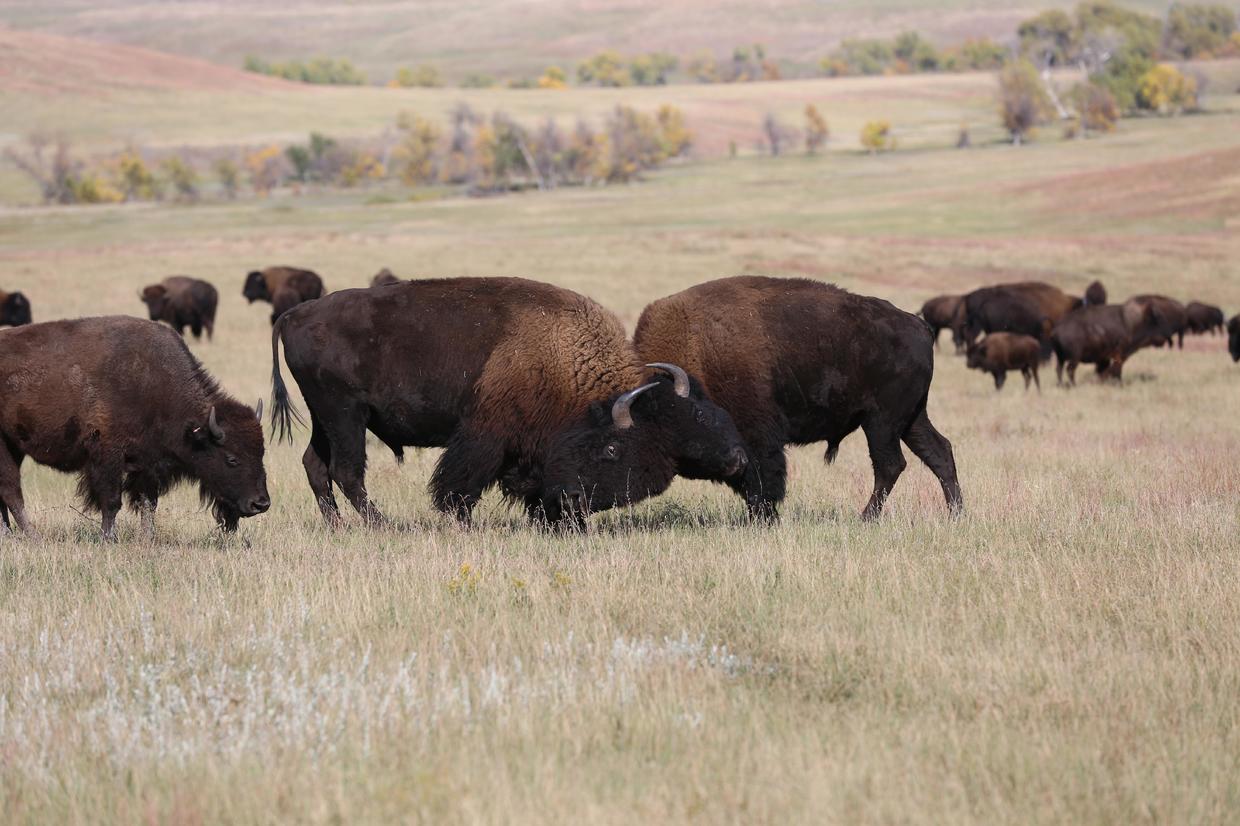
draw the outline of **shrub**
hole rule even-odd
[[[389,85],[394,87],[409,88],[417,87],[424,88],[435,88],[443,86],[443,82],[439,72],[436,68],[428,64],[422,64],[415,68],[403,67],[398,69],[396,75]]]
[[[1113,96],[1107,89],[1092,83],[1083,83],[1076,86],[1071,95],[1071,101],[1077,113],[1078,128],[1086,132],[1112,132],[1120,116],[1119,108]]]
[[[679,60],[671,54],[658,52],[633,57],[629,67],[630,80],[636,85],[645,86],[666,84],[669,76],[676,68]]]
[[[629,85],[631,78],[622,56],[614,50],[609,50],[598,53],[579,63],[576,70],[579,81],[584,84],[592,84],[604,87],[619,87]]]
[[[1003,125],[1008,131],[1014,144],[1020,145],[1035,127],[1049,120],[1054,110],[1035,67],[1025,59],[1007,65],[999,74],[999,108]]]
[[[279,146],[273,144],[266,147],[247,153],[244,159],[244,164],[249,175],[251,185],[257,194],[265,196],[278,186],[284,175],[286,167],[283,162],[284,155]]]
[[[713,83],[719,81],[719,70],[714,54],[708,50],[699,50],[690,56],[686,64],[686,72],[697,81],[704,83]]]
[[[894,137],[891,133],[891,125],[887,120],[867,122],[863,127],[860,134],[861,145],[871,154],[877,154],[878,152],[894,150],[896,144]]]
[[[808,104],[804,112],[806,124],[805,129],[805,141],[807,154],[814,155],[826,142],[829,136],[829,128],[825,119],[813,104]]]
[[[1141,79],[1137,96],[1137,103],[1140,108],[1165,113],[1175,114],[1197,108],[1197,84],[1194,79],[1183,74],[1172,65],[1163,63],[1156,66],[1147,72]]]
[[[850,39],[842,42],[836,52],[831,55],[832,59],[847,67],[847,74],[876,75],[885,73],[892,64],[895,58],[892,48],[887,42],[874,39]]]
[[[1188,4],[1176,3],[1169,11],[1163,38],[1163,52],[1167,55],[1184,59],[1216,57],[1225,51],[1230,39],[1237,30],[1237,15],[1233,9],[1222,5]]]
[[[178,155],[172,155],[162,161],[160,165],[160,173],[172,188],[178,200],[192,201],[197,200],[199,177],[195,169],[187,162]]]
[[[350,187],[367,182],[382,179],[386,173],[384,166],[376,156],[370,151],[363,150],[352,154],[349,160],[340,171],[339,180],[345,187]]]
[[[408,113],[403,113],[398,117],[397,128],[403,133],[400,142],[393,152],[393,163],[399,170],[399,176],[404,183],[412,186],[429,184],[437,180],[439,174],[438,159],[440,132],[436,126],[422,117]]]
[[[37,132],[26,136],[24,150],[9,146],[4,151],[4,157],[37,184],[44,203],[73,203],[77,198],[73,188],[74,177],[82,164],[71,156],[69,141],[62,135],[54,138],[44,133]]]
[[[240,183],[240,169],[233,159],[225,157],[217,160],[213,166],[213,170],[227,198],[232,199],[236,197]]]
[[[460,84],[461,88],[490,88],[496,86],[496,81],[494,77],[490,75],[482,73],[471,73],[463,78]]]
[[[549,89],[563,89],[567,88],[567,77],[563,69],[557,66],[550,66],[544,72],[537,82],[538,88]]]
[[[628,106],[617,106],[607,120],[606,131],[610,153],[610,162],[607,172],[607,180],[617,182],[626,182],[639,178],[642,172],[654,168],[666,158],[658,124],[655,119]]]
[[[140,156],[134,150],[129,150],[116,159],[115,164],[116,183],[125,201],[138,200],[153,200],[162,196],[162,185]]]
[[[668,158],[680,157],[688,152],[692,144],[692,133],[686,126],[683,114],[679,108],[669,104],[665,104],[660,107],[656,114],[659,131],[659,137],[663,154]]]
[[[107,179],[98,173],[91,171],[78,176],[69,178],[68,184],[71,195],[71,202],[85,204],[115,203],[125,201],[125,195],[111,184]]]

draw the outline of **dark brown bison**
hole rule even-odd
[[[401,279],[394,275],[388,268],[384,267],[372,278],[370,287],[380,287],[400,283]]]
[[[125,494],[151,531],[158,498],[180,480],[198,480],[203,501],[212,504],[217,521],[225,530],[234,531],[240,518],[260,514],[270,506],[263,467],[264,444],[257,412],[227,396],[188,351],[182,339],[166,326],[130,317],[104,317],[42,323],[0,333],[0,518],[7,529],[10,513],[21,530],[30,530],[20,486],[20,465],[26,457],[61,471],[80,473],[79,489],[88,506],[101,512],[104,538],[113,539],[115,520]]]
[[[1087,287],[1084,297],[1084,302],[1086,305],[1097,306],[1106,305],[1108,296],[1107,292],[1103,284],[1096,280]]]
[[[1165,296],[1153,294],[1142,294],[1129,300],[1152,308],[1158,333],[1151,339],[1150,344],[1157,347],[1164,346],[1171,347],[1177,339],[1179,348],[1183,348],[1183,339],[1188,326],[1188,316],[1185,306],[1178,301]]]
[[[320,298],[324,293],[324,286],[320,277],[312,271],[283,266],[278,266],[248,273],[243,290],[243,296],[251,303],[260,300],[268,301],[274,306],[270,321],[274,323],[284,312],[301,303]]]
[[[1153,307],[1131,299],[1123,305],[1086,306],[1072,313],[1057,325],[1051,336],[1051,344],[1057,359],[1056,368],[1058,383],[1063,384],[1063,372],[1066,365],[1070,384],[1075,385],[1075,370],[1080,363],[1093,363],[1100,376],[1121,381],[1123,364],[1135,352],[1158,338],[1160,331],[1157,313]]]
[[[1227,327],[1229,338],[1229,350],[1234,362],[1240,362],[1240,313],[1229,320]]]
[[[1050,331],[1059,320],[1083,304],[1082,299],[1067,294],[1058,288],[1043,282],[1019,282],[977,289],[964,297],[965,306],[963,331],[966,344],[974,341],[980,333],[1013,332],[1031,336],[1041,341],[1043,357],[1048,358],[1050,353],[1048,343]]]
[[[652,380],[613,315],[588,298],[551,285],[515,278],[459,278],[408,282],[380,289],[345,290],[286,313],[273,328],[273,423],[282,437],[288,434],[292,410],[279,368],[278,344],[284,341],[286,361],[309,407],[312,434],[303,458],[309,482],[325,519],[332,525],[341,520],[331,486],[336,485],[369,524],[384,519],[364,488],[365,434],[368,429],[400,456],[404,446],[446,447],[429,482],[434,506],[466,522],[482,493],[497,483],[508,500],[522,503],[531,517],[580,524],[584,512],[635,501],[665,491],[683,463],[691,462],[721,474],[743,468],[745,456],[732,420],[714,404],[690,392],[682,370],[669,365]],[[598,460],[606,465],[615,485],[587,501],[578,491],[547,488],[542,473],[548,463],[569,461],[554,454],[552,440],[566,432],[603,440]],[[571,437],[560,449],[574,450]]]
[[[1041,343],[1031,336],[1000,332],[990,334],[975,344],[970,345],[967,358],[967,367],[991,374],[994,379],[996,390],[1001,389],[1005,383],[1007,371],[1019,370],[1024,378],[1027,391],[1032,380],[1040,391],[1040,381],[1038,375],[1038,366],[1041,359]]]
[[[931,328],[936,349],[938,346],[940,333],[944,329],[950,329],[953,343],[958,353],[964,346],[964,335],[963,331],[965,316],[963,296],[957,295],[941,295],[927,301],[922,307],[919,314]]]
[[[16,327],[32,323],[32,318],[30,302],[22,292],[7,293],[0,290],[0,326],[11,326]]]
[[[209,340],[213,337],[214,322],[218,300],[218,293],[215,287],[206,281],[185,276],[172,276],[159,283],[145,287],[140,294],[141,300],[147,305],[150,320],[167,322],[179,335],[184,335],[184,328],[189,327],[195,339],[200,338],[204,329]]]
[[[1187,331],[1196,334],[1223,332],[1225,328],[1225,317],[1221,308],[1195,301],[1191,301],[1185,306]]]
[[[708,282],[650,304],[639,319],[634,342],[643,361],[678,363],[700,380],[705,394],[733,416],[750,460],[742,472],[727,474],[686,463],[681,475],[725,482],[744,497],[752,516],[775,519],[786,488],[785,445],[827,441],[826,461],[833,461],[842,440],[859,427],[865,432],[874,473],[874,489],[862,517],[875,519],[906,464],[900,445],[901,440],[936,474],[953,512],[963,504],[951,444],[931,424],[926,409],[934,362],[930,330],[924,321],[879,299],[855,295],[831,285],[809,280],[743,276]],[[591,467],[580,468],[587,491]]]

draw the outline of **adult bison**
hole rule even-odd
[[[745,498],[751,516],[776,519],[786,486],[785,445],[828,441],[827,462],[833,461],[842,440],[859,427],[865,432],[874,471],[874,489],[862,516],[875,519],[906,464],[900,445],[901,440],[937,475],[950,508],[958,511],[962,502],[951,445],[932,425],[925,410],[933,372],[931,331],[923,321],[879,299],[855,295],[837,287],[812,280],[743,276],[707,282],[650,304],[637,324],[634,343],[644,361],[678,363],[700,380],[704,394],[733,416],[750,460],[742,471],[730,474],[686,462],[681,475],[725,482]],[[587,464],[576,469],[581,479],[560,477],[555,483],[590,488],[592,468]]]
[[[1153,346],[1164,346],[1171,347],[1178,338],[1178,347],[1182,349],[1184,336],[1188,326],[1188,316],[1185,306],[1178,301],[1162,295],[1152,294],[1135,295],[1131,300],[1142,306],[1149,306],[1152,310],[1157,330],[1150,342]]]
[[[1099,375],[1122,381],[1122,368],[1125,361],[1140,348],[1147,346],[1160,335],[1159,320],[1155,309],[1134,299],[1120,305],[1086,306],[1072,313],[1057,325],[1051,336],[1051,344],[1057,359],[1056,370],[1058,383],[1063,384],[1063,372],[1066,366],[1070,384],[1075,385],[1075,370],[1080,363],[1093,363]]]
[[[22,292],[7,293],[0,290],[0,326],[11,326],[16,327],[32,323],[32,318],[30,302]]]
[[[952,340],[958,353],[964,346],[964,304],[962,295],[941,295],[927,300],[918,313],[931,328],[935,346],[937,349],[940,334],[943,329],[951,330]]]
[[[384,267],[373,277],[370,286],[375,287],[386,286],[402,282],[390,269]]]
[[[270,302],[273,306],[271,320],[273,324],[284,312],[301,303],[320,298],[324,293],[324,286],[320,277],[312,271],[284,266],[276,266],[248,273],[243,289],[243,295],[250,303],[261,300]]]
[[[1007,332],[1019,333],[1037,338],[1043,345],[1043,357],[1050,357],[1047,343],[1050,331],[1058,321],[1083,303],[1081,299],[1067,294],[1058,288],[1043,282],[1019,282],[977,289],[964,297],[964,335],[966,344],[974,341],[980,333]]]
[[[1005,384],[1007,371],[1019,370],[1024,378],[1027,391],[1032,380],[1040,391],[1038,372],[1041,350],[1040,341],[1030,336],[1001,332],[990,334],[975,344],[970,345],[967,356],[967,367],[992,374],[997,391]]]
[[[1108,297],[1107,292],[1103,284],[1099,281],[1095,279],[1087,288],[1084,297],[1084,302],[1086,305],[1097,306],[1106,305]]]
[[[183,340],[166,326],[130,317],[104,317],[42,323],[0,333],[0,527],[8,529],[10,512],[19,528],[30,531],[20,484],[20,467],[25,456],[61,471],[80,473],[79,489],[89,507],[101,511],[103,536],[114,539],[115,519],[125,494],[151,530],[158,498],[180,480],[198,480],[203,500],[212,504],[217,521],[225,530],[234,531],[240,518],[260,514],[270,506],[263,466],[264,444],[257,412],[227,396],[187,350]]]
[[[1227,327],[1229,338],[1229,350],[1234,362],[1240,362],[1240,313],[1229,320]]]
[[[1186,328],[1188,332],[1196,334],[1223,332],[1226,324],[1224,313],[1221,308],[1195,301],[1191,301],[1185,306],[1186,318]]]
[[[216,288],[208,282],[186,276],[171,276],[159,283],[145,287],[140,294],[140,298],[147,306],[150,320],[167,322],[179,335],[184,335],[184,328],[189,327],[195,339],[199,339],[205,329],[208,339],[212,339],[218,296]]]
[[[580,523],[583,511],[632,502],[664,491],[685,462],[722,474],[737,472],[746,461],[733,421],[713,403],[689,391],[683,371],[671,365],[650,365],[675,377],[651,380],[615,316],[584,296],[547,284],[515,278],[460,278],[412,281],[380,289],[345,290],[282,315],[273,330],[273,423],[283,438],[288,434],[292,409],[279,368],[278,344],[284,342],[285,358],[309,408],[312,434],[303,458],[308,480],[328,524],[341,520],[332,487],[334,483],[369,524],[384,519],[364,488],[365,434],[368,429],[400,456],[403,446],[446,447],[429,482],[434,506],[466,522],[482,493],[497,483],[508,499],[522,502],[531,518]],[[591,501],[542,482],[547,463],[569,461],[553,454],[552,440],[565,433],[605,440],[600,454],[614,484]],[[560,450],[572,450],[570,438]]]

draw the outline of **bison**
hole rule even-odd
[[[1051,336],[1051,344],[1057,359],[1056,370],[1058,383],[1062,385],[1064,368],[1067,367],[1070,385],[1075,385],[1075,370],[1080,363],[1093,363],[1099,375],[1122,381],[1122,368],[1125,361],[1137,350],[1149,344],[1159,336],[1158,318],[1155,309],[1134,299],[1120,305],[1086,306],[1072,313],[1057,325]]]
[[[239,519],[265,512],[270,505],[263,466],[264,444],[260,422],[261,406],[253,410],[228,396],[189,352],[182,338],[163,325],[130,317],[103,317],[41,323],[0,333],[0,526],[7,531],[10,512],[20,530],[30,531],[20,483],[20,466],[26,457],[61,471],[80,474],[79,489],[88,506],[101,512],[104,538],[115,539],[115,520],[125,494],[150,532],[159,497],[181,480],[198,480],[203,501],[212,505],[217,522],[228,532],[236,529]]]
[[[1191,301],[1185,306],[1187,331],[1196,334],[1223,332],[1225,327],[1225,317],[1221,308],[1195,301]]]
[[[375,287],[387,286],[400,283],[401,279],[394,275],[388,268],[384,267],[373,277],[370,286]]]
[[[1043,357],[1049,357],[1048,339],[1050,331],[1056,323],[1070,312],[1083,304],[1082,299],[1068,295],[1058,288],[1042,282],[1020,282],[977,289],[964,297],[964,337],[967,344],[973,342],[981,332],[1016,332],[1031,336],[1043,343]]]
[[[1084,297],[1084,304],[1092,306],[1097,306],[1106,305],[1108,296],[1107,292],[1103,284],[1099,281],[1095,279],[1087,288]]]
[[[1027,335],[999,332],[990,334],[977,343],[969,346],[967,358],[967,367],[991,374],[994,379],[996,390],[1000,390],[1004,385],[1008,371],[1019,370],[1024,378],[1026,392],[1032,380],[1040,392],[1038,368],[1041,357],[1041,344],[1037,339]]]
[[[251,303],[258,300],[269,301],[273,306],[271,321],[272,325],[286,311],[301,303],[320,298],[324,293],[324,286],[320,277],[312,271],[283,266],[278,266],[248,273],[243,290],[243,296]]]
[[[1129,299],[1143,306],[1151,306],[1156,324],[1157,332],[1150,342],[1153,346],[1172,346],[1174,341],[1178,338],[1178,347],[1182,349],[1184,336],[1188,326],[1188,316],[1185,306],[1178,301],[1165,296],[1152,294],[1142,294]]]
[[[484,491],[497,484],[507,499],[522,503],[531,519],[580,526],[586,511],[635,502],[665,490],[684,463],[722,474],[737,472],[747,461],[732,419],[710,401],[693,392],[685,373],[673,365],[642,365],[616,317],[586,297],[558,287],[518,278],[458,278],[411,281],[380,289],[345,290],[284,314],[273,328],[273,425],[285,439],[294,415],[279,367],[278,346],[283,340],[286,361],[310,411],[311,437],[303,458],[308,480],[324,518],[332,526],[340,523],[333,483],[370,525],[384,520],[365,488],[365,434],[368,429],[400,457],[404,446],[445,447],[429,483],[434,506],[466,523]],[[571,461],[562,454],[594,439],[600,442],[597,461],[606,465],[613,485],[591,500],[543,483],[544,468]]]
[[[940,334],[943,329],[949,329],[957,352],[964,348],[964,308],[963,295],[942,295],[930,299],[922,307],[919,314],[929,325],[933,334],[935,347],[937,348]]]
[[[1227,329],[1229,336],[1229,352],[1233,359],[1233,362],[1240,362],[1240,313],[1228,321]]]
[[[707,282],[654,302],[642,312],[633,341],[643,361],[678,363],[701,382],[703,394],[731,414],[743,441],[749,464],[733,474],[690,463],[682,465],[682,476],[725,482],[744,498],[752,517],[776,520],[786,485],[785,445],[827,441],[826,461],[833,462],[842,440],[859,427],[865,432],[874,473],[874,488],[862,518],[875,519],[906,464],[900,445],[901,440],[937,475],[951,511],[960,510],[962,501],[951,444],[933,426],[925,410],[933,373],[932,337],[926,322],[879,299],[855,295],[837,287],[812,280],[745,276]],[[578,466],[579,479],[563,478],[554,481],[590,491],[592,467]]]
[[[11,326],[16,327],[32,323],[32,318],[30,302],[22,292],[7,293],[0,290],[0,326]]]
[[[189,327],[195,339],[199,339],[205,329],[209,341],[213,336],[214,322],[218,300],[218,293],[215,287],[206,281],[185,276],[172,276],[159,283],[145,287],[140,294],[140,298],[147,306],[150,320],[167,322],[179,335],[184,335],[184,328]]]

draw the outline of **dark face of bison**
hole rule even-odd
[[[141,299],[147,306],[150,320],[158,321],[163,319],[168,299],[166,288],[161,285],[153,285],[145,288],[140,295]]]
[[[32,317],[30,303],[23,293],[15,292],[8,295],[0,304],[0,326],[7,325],[16,327],[32,323]]]
[[[690,467],[695,478],[731,479],[742,471],[747,463],[743,442],[730,415],[705,397],[678,367],[673,380],[662,378],[624,394],[609,402],[593,404],[585,417],[559,435],[550,448],[544,468],[542,498],[548,518],[559,519],[566,509],[575,520],[591,512],[632,504],[663,492],[682,468]]]
[[[267,285],[262,273],[258,271],[252,271],[247,276],[243,290],[243,296],[251,303],[257,300],[271,301],[271,297],[268,292]]]
[[[264,443],[260,422],[262,406],[261,400],[255,410],[233,401],[212,408],[205,421],[190,424],[186,437],[190,444],[190,470],[200,483],[200,491],[204,500],[213,503],[216,519],[226,531],[235,531],[240,518],[254,516],[265,512],[270,506],[263,463]]]

